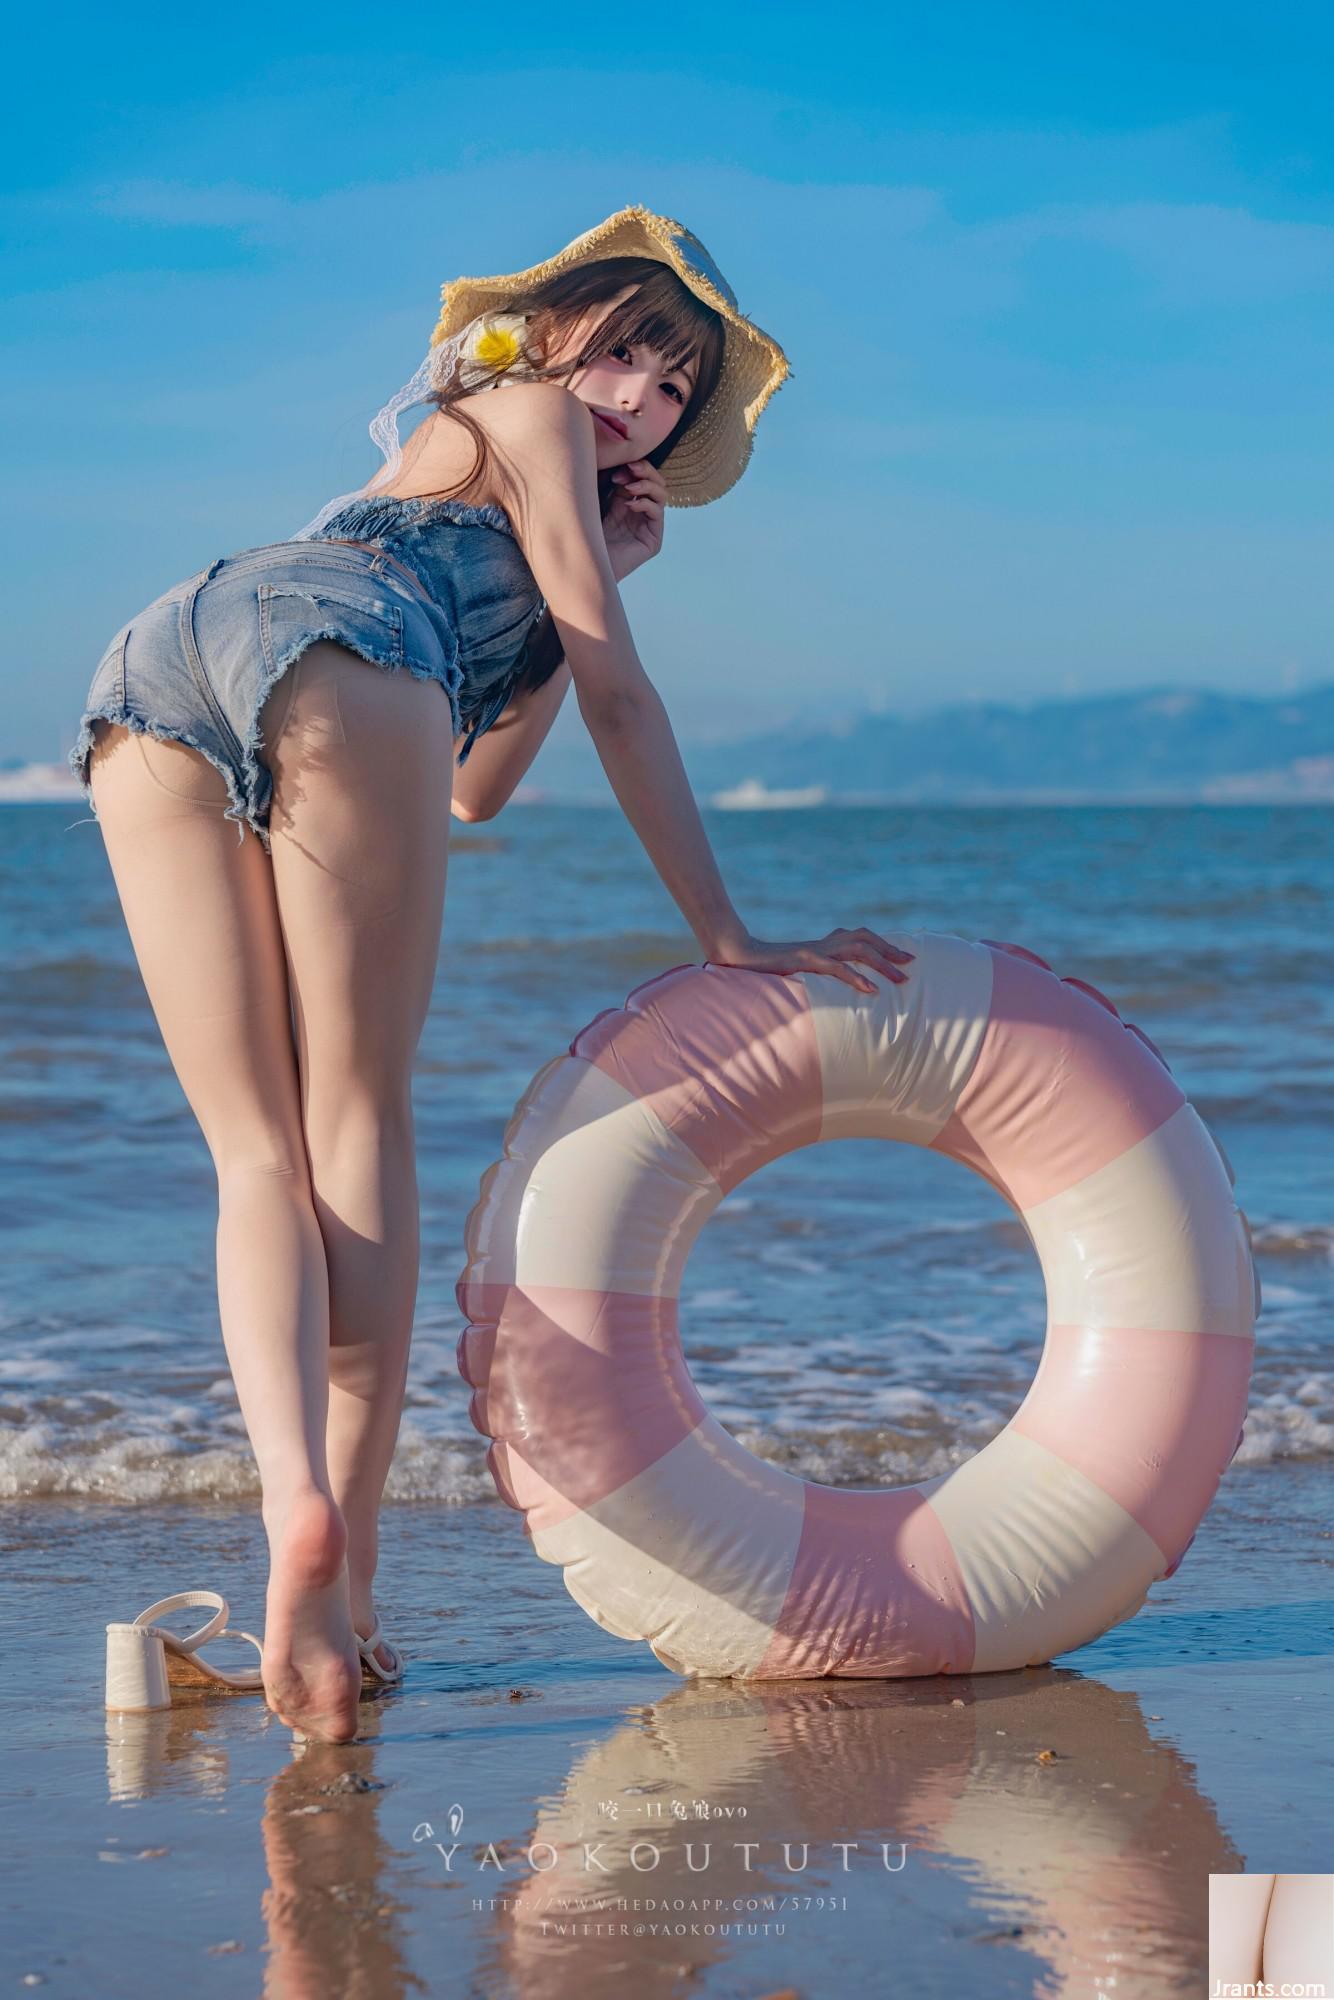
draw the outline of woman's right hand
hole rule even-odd
[[[909,975],[898,968],[916,957],[865,927],[856,929],[835,929],[819,940],[786,942],[763,941],[746,933],[742,939],[710,954],[709,963],[780,973],[819,972],[841,978],[858,990],[870,993],[876,990],[873,982],[851,969],[851,962],[869,965],[895,983],[904,983]]]
[[[618,584],[661,550],[667,485],[661,471],[643,458],[612,469],[616,490],[602,523],[610,566]]]

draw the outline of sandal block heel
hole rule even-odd
[[[228,1602],[215,1591],[187,1591],[173,1594],[151,1605],[131,1622],[114,1621],[107,1623],[105,1705],[109,1712],[149,1712],[170,1707],[172,1686],[212,1687],[235,1693],[262,1693],[262,1676],[259,1668],[232,1672],[210,1666],[200,1655],[200,1648],[216,1637],[243,1637],[262,1655],[262,1642],[251,1634],[228,1627]],[[213,1615],[196,1632],[180,1637],[154,1622],[161,1614],[194,1607],[212,1607]]]
[[[166,1663],[166,1652],[161,1635],[145,1626],[120,1622],[107,1624],[105,1706],[109,1712],[144,1712],[170,1708],[171,1698]]]

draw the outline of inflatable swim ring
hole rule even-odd
[[[1085,1644],[1138,1610],[1153,1582],[1175,1571],[1241,1440],[1259,1305],[1247,1224],[1234,1203],[1229,1165],[1151,1042],[1090,985],[1061,977],[1024,947],[928,932],[891,937],[917,954],[910,979],[864,995],[833,975],[779,975],[705,964],[672,968],[596,1018],[527,1087],[468,1220],[458,1360],[500,1497],[520,1511],[539,1557],[562,1566],[569,1594],[608,1632],[647,1643],[669,1669],[706,1677],[918,1676],[1018,1669]],[[943,1152],[987,1179],[1021,1216],[1045,1274],[1049,1318],[1040,1365],[1027,1397],[998,1437],[947,1474],[899,1489],[840,1489],[802,1480],[748,1453],[710,1414],[688,1373],[676,1324],[680,1279],[697,1233],[725,1195],[768,1161],[806,1145],[846,1136],[878,1136]]]

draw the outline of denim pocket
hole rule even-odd
[[[307,586],[287,581],[258,583],[257,590],[261,650],[269,679],[277,676],[312,643],[324,639],[341,644],[368,660],[391,668],[405,665],[403,607],[369,581],[365,588],[341,590],[318,577]]]

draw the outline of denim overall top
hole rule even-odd
[[[477,737],[488,729],[508,704],[527,660],[527,645],[546,606],[505,512],[493,504],[472,505],[448,498],[375,496],[357,496],[322,523],[318,532],[301,539],[351,540],[374,545],[410,569],[456,636],[463,676],[458,695],[463,726],[469,732],[457,763],[465,762]]]

